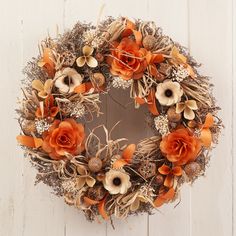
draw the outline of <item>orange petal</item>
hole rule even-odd
[[[167,188],[171,188],[173,185],[173,181],[174,179],[172,174],[168,174],[170,175],[167,175],[164,182],[164,186],[169,187]]]
[[[154,202],[155,207],[159,207],[165,203],[166,203],[173,199],[175,195],[175,191],[174,188],[170,188],[167,192],[158,196]]]
[[[85,93],[86,91],[86,87],[85,83],[81,84],[79,86],[75,87],[74,92],[77,93]]]
[[[140,45],[141,45],[142,39],[142,35],[140,31],[133,30],[133,33],[137,44]]]
[[[148,100],[148,106],[149,110],[152,114],[156,116],[159,115],[159,112],[156,105],[155,92],[153,88],[150,92]]]
[[[93,200],[85,196],[83,199],[86,204],[89,205],[95,205],[99,203],[99,201]]]
[[[142,105],[146,102],[145,101],[144,99],[139,97],[135,97],[135,100],[138,104]]]
[[[159,173],[163,175],[168,175],[169,174],[171,169],[170,168],[170,167],[164,164],[162,166],[158,168]]]
[[[122,157],[127,163],[130,163],[132,161],[133,155],[136,149],[136,145],[135,144],[131,144],[127,146],[123,152]]]
[[[212,135],[210,130],[208,129],[202,129],[201,132],[200,138],[202,142],[205,147],[210,147],[212,142]]]
[[[38,148],[42,146],[43,142],[43,140],[39,138],[36,138],[29,136],[22,135],[18,135],[17,138],[17,140],[21,145],[26,146],[32,148]]]
[[[113,168],[115,169],[119,169],[128,164],[124,159],[120,159],[116,160],[113,164]]]
[[[108,220],[109,218],[109,217],[105,209],[105,205],[106,197],[101,201],[99,202],[98,206],[98,210],[99,214],[103,217],[104,220]]]
[[[203,125],[203,128],[208,128],[212,127],[214,123],[214,119],[212,115],[213,114],[208,113],[206,116],[205,121]]]
[[[177,166],[172,169],[172,173],[176,176],[181,176],[182,174],[182,168],[179,166]]]

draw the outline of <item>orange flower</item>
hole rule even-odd
[[[45,152],[49,153],[49,156],[53,159],[58,160],[63,159],[66,154],[68,153],[72,155],[76,155],[80,153],[84,150],[84,137],[85,139],[84,129],[83,125],[79,123],[76,123],[76,121],[72,119],[65,119],[64,121],[56,120],[53,123],[49,130],[44,133],[43,136],[43,143],[42,147]]]
[[[40,107],[38,107],[35,113],[36,117],[38,118],[42,118],[49,117],[54,118],[57,114],[59,110],[60,109],[56,106],[54,106],[54,97],[52,95],[48,95],[48,96],[45,100],[44,105],[43,102],[40,104]]]
[[[195,160],[201,148],[201,142],[198,138],[193,136],[193,135],[188,129],[184,128],[180,128],[169,134],[163,138],[160,144],[160,148],[163,153],[169,161],[174,163],[176,165],[183,165],[191,161]]]
[[[173,185],[174,176],[181,176],[182,174],[182,168],[180,166],[176,166],[172,168],[171,168],[168,166],[164,164],[162,166],[158,168],[159,173],[163,175],[167,175],[166,176],[164,183],[164,187],[165,186],[169,188],[171,188]]]
[[[160,77],[160,73],[157,68],[156,64],[158,64],[164,61],[164,56],[161,54],[153,54],[150,52],[148,52],[147,55],[148,69],[149,73],[157,79]]]
[[[162,190],[161,188],[157,197],[154,202],[153,201],[155,207],[159,207],[163,205],[165,203],[167,203],[172,200],[175,196],[175,192],[174,188],[171,188],[166,191],[163,187]]]
[[[110,70],[113,75],[115,75],[119,76],[123,79],[127,80],[132,79],[140,79],[143,75],[143,74],[147,67],[146,54],[147,53],[146,49],[142,48],[133,40],[129,38],[126,37],[122,39],[120,43],[119,42],[115,42],[113,43],[113,47],[111,50],[111,54],[108,58],[107,62],[110,66]]]
[[[49,48],[44,48],[42,58],[39,60],[38,65],[39,67],[43,67],[47,73],[49,77],[53,78],[55,74],[55,67],[53,51]]]

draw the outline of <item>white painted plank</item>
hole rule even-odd
[[[165,205],[158,210],[155,214],[149,217],[149,236],[163,236],[161,235],[169,236],[175,235],[176,236],[189,236],[191,227],[190,210],[190,186],[184,185],[180,191],[181,197],[181,201],[179,205],[175,208],[174,207],[178,202],[178,201],[172,204]],[[163,28],[163,33],[171,37],[175,41],[180,43],[184,46],[188,47],[188,15],[187,0],[168,0],[164,2],[163,1],[149,0],[149,16],[150,20],[154,20],[157,24],[159,26]]]
[[[203,74],[207,74],[212,77],[212,81],[215,85],[214,94],[218,101],[218,105],[222,107],[222,112],[220,112],[220,116],[223,120],[225,127],[219,144],[214,151],[211,158],[210,167],[207,171],[206,178],[197,181],[192,191],[192,236],[205,235],[218,235],[225,236],[232,235],[232,137],[233,133],[232,126],[232,38],[232,4],[231,0],[210,0],[206,1],[202,0],[196,1],[191,0],[189,5],[190,15],[190,36],[191,52],[197,60],[201,61],[204,65],[201,71]]]
[[[62,200],[51,194],[51,189],[42,184],[35,187],[34,182],[36,172],[30,165],[26,158],[23,175],[24,175],[24,198],[22,203],[23,207],[23,216],[22,235],[26,236],[57,235],[64,235],[64,204]],[[63,27],[63,8],[64,4],[62,0],[44,1],[37,1],[23,0],[22,3],[23,39],[23,62],[24,64],[38,54],[38,43],[49,34],[54,37],[56,32],[56,26]],[[23,156],[22,151],[21,154]]]

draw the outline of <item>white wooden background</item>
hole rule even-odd
[[[0,236],[75,236],[80,235],[91,236],[95,235],[100,236],[205,236],[229,236],[236,235],[236,217],[234,205],[236,201],[236,183],[235,179],[236,165],[235,159],[236,127],[232,120],[236,121],[236,73],[236,33],[236,4],[234,0],[114,0],[0,0],[0,97],[0,188]],[[103,16],[108,15],[116,16],[120,15],[154,21],[163,28],[165,33],[189,48],[193,56],[199,61],[203,63],[202,72],[211,76],[215,85],[214,94],[223,110],[220,114],[226,127],[218,145],[213,154],[210,167],[207,171],[207,176],[198,180],[192,187],[187,185],[183,187],[181,203],[174,209],[174,204],[165,206],[151,216],[145,215],[138,217],[133,217],[123,222],[115,221],[116,230],[114,231],[109,224],[92,224],[87,222],[82,215],[73,208],[65,205],[62,200],[51,194],[49,188],[41,184],[34,188],[35,171],[23,157],[23,153],[16,145],[15,137],[19,130],[13,110],[16,106],[16,97],[20,95],[19,85],[22,78],[21,69],[31,57],[37,54],[37,43],[49,33],[54,35],[57,24],[61,32],[65,29],[72,27],[77,20],[96,22],[98,13],[103,3],[107,4]],[[136,140],[147,134],[143,126],[139,127],[143,118],[142,111],[133,117],[129,116],[130,108],[125,111],[109,99],[105,99],[107,114],[105,118],[107,126],[114,124],[116,119],[127,120],[123,126],[125,131],[130,126],[129,136],[131,140]],[[127,104],[127,97],[123,97],[122,102]],[[122,135],[121,129],[115,135]]]

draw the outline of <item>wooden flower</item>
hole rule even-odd
[[[159,83],[157,86],[155,95],[160,104],[166,106],[170,106],[179,102],[183,94],[183,90],[181,88],[179,83],[177,82],[173,82],[170,80],[166,80],[162,83]]]
[[[46,80],[44,84],[42,84],[44,83],[40,80],[37,79],[32,81],[32,87],[38,91],[38,96],[42,98],[46,98],[51,92],[53,84],[53,80],[51,79]]]
[[[81,84],[83,79],[82,77],[75,69],[67,67],[68,68],[64,68],[64,69],[57,72],[56,73],[54,78],[55,82],[55,87],[57,87],[61,93],[70,93],[74,92],[74,89]]]
[[[164,181],[164,186],[169,187],[167,188],[171,188],[173,186],[174,180],[174,176],[181,176],[182,174],[182,168],[179,166],[175,166],[171,168],[168,166],[164,164],[162,166],[158,168],[159,173],[166,176],[165,180]]]
[[[177,103],[176,108],[176,114],[177,112],[179,114],[183,112],[184,116],[185,119],[189,120],[193,120],[195,117],[194,109],[195,110],[199,109],[198,108],[197,104],[195,100],[188,100],[183,102]]]
[[[125,171],[112,169],[106,173],[105,178],[103,182],[104,188],[108,190],[110,194],[117,194],[119,193],[124,195],[131,186],[130,178],[128,174]]]
[[[114,75],[121,77],[121,78],[126,80],[133,79],[141,79],[147,67],[146,55],[147,51],[146,49],[142,48],[132,39],[126,37],[122,39],[120,43],[118,42],[113,42],[113,48],[111,48],[111,55],[109,56],[107,61],[110,66],[110,72]]]
[[[187,163],[196,159],[201,149],[201,143],[200,139],[194,136],[193,135],[188,129],[184,128],[180,128],[178,129],[163,137],[163,138],[160,144],[160,148],[162,152],[170,162],[172,162],[176,165],[183,165]]]
[[[93,187],[95,185],[96,181],[92,176],[90,176],[85,166],[81,165],[79,165],[77,166],[77,170],[79,174],[79,175],[76,179],[76,186],[79,190],[80,189],[85,186],[83,185],[88,185],[89,187]]]
[[[94,49],[91,47],[87,45],[85,45],[82,50],[83,55],[79,57],[76,59],[76,63],[78,67],[82,67],[86,64],[90,67],[94,68],[98,66],[98,63],[96,59],[92,56]]]
[[[35,113],[35,116],[38,118],[53,118],[58,114],[59,110],[59,108],[58,107],[54,105],[54,99],[53,95],[48,95],[44,102],[40,102],[40,106],[37,109]]]
[[[44,151],[48,153],[51,158],[54,159],[58,160],[60,159],[64,159],[66,154],[76,155],[80,153],[84,150],[84,140],[85,136],[84,129],[83,125],[79,123],[72,119],[65,119],[64,121],[56,120],[53,123],[49,129],[49,130],[44,132],[43,137],[43,145],[42,147]]]

